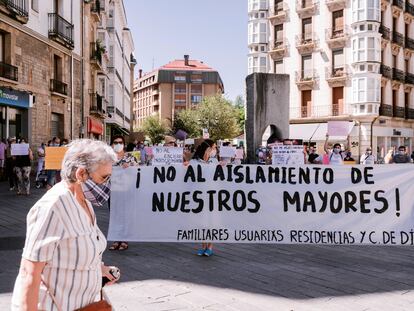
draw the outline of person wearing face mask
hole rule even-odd
[[[113,166],[119,166],[123,168],[127,168],[131,166],[135,166],[138,165],[135,157],[129,153],[124,152],[125,146],[125,140],[123,136],[113,136],[111,139],[111,146],[116,154],[117,159]],[[128,249],[128,243],[124,241],[115,241],[108,249],[112,251],[117,250],[123,251]],[[110,207],[110,200],[107,205]]]
[[[361,165],[374,165],[376,162],[375,156],[372,154],[372,150],[371,147],[368,147],[366,150],[365,154],[361,155],[360,162]]]
[[[328,144],[329,136],[330,135],[326,134],[326,138],[324,146],[324,149],[327,154],[327,158],[329,159],[329,164],[332,165],[343,165],[344,163],[344,159],[346,156],[346,154],[349,150],[348,149],[350,145],[350,137],[347,138],[348,144],[345,149],[345,153],[341,150],[341,146],[339,143],[335,143],[333,146],[332,152],[328,150]]]
[[[60,171],[56,170],[47,170],[47,190],[51,189],[56,183],[60,181]],[[52,147],[60,147],[60,138],[56,137],[53,137],[51,142],[49,146]]]
[[[147,157],[144,143],[143,141],[139,141],[136,148],[134,148],[134,151],[139,151],[140,153],[140,165],[145,165],[147,161]]]
[[[17,178],[17,195],[30,195],[30,182],[31,162],[33,159],[33,154],[31,149],[27,146],[28,150],[27,155],[20,155],[15,157],[15,164],[14,171]],[[27,144],[24,138],[20,139],[20,144]]]
[[[209,165],[214,164],[211,160],[212,156],[217,153],[217,147],[215,142],[209,139],[206,139],[198,146],[194,154],[192,159],[190,160],[189,164],[193,166],[197,166],[199,164],[205,165]],[[209,257],[213,255],[213,243],[202,243],[201,248],[197,252],[197,256],[205,256]]]
[[[398,164],[411,163],[411,159],[409,155],[406,152],[406,148],[405,146],[401,146],[398,148],[398,152],[394,155],[392,159],[392,163]]]
[[[99,304],[94,310],[103,310],[105,305],[110,307],[107,301],[96,301],[102,288],[102,277],[109,278],[109,286],[119,279],[118,268],[104,265],[102,261],[102,255],[106,247],[106,240],[104,235],[98,227],[93,207],[104,205],[109,197],[112,166],[117,160],[115,151],[103,142],[87,139],[73,141],[69,146],[62,162],[61,181],[45,194],[30,210],[27,217],[27,231],[19,273],[16,279],[12,299],[12,310],[75,310],[86,307],[95,302]]]

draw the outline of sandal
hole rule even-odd
[[[109,250],[113,251],[114,250],[118,250],[120,246],[120,242],[114,242],[109,248]]]
[[[118,250],[123,251],[128,249],[128,243],[126,242],[120,242],[120,247],[119,245]]]

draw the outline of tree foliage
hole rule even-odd
[[[160,119],[158,115],[154,115],[145,119],[143,125],[141,129],[149,138],[151,141],[151,143],[155,145],[161,143],[163,140],[165,135],[169,132],[169,128],[164,121],[160,121]]]
[[[193,137],[193,138],[201,136],[202,129],[199,123],[199,119],[197,111],[193,109],[189,109],[187,110],[183,110],[176,115],[173,124],[173,132],[177,132],[178,130],[182,130],[186,132],[188,135],[188,137]]]
[[[244,132],[245,120],[245,103],[243,98],[240,94],[239,96],[237,96],[234,102],[234,106],[237,112],[238,123],[240,134]]]

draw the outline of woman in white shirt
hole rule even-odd
[[[215,142],[209,139],[206,139],[198,146],[192,158],[189,163],[190,165],[205,164],[205,165],[212,164],[219,164],[216,158],[217,150],[217,146]],[[209,257],[213,255],[213,243],[202,243],[202,247],[198,250],[197,255],[200,256],[205,256]]]
[[[361,155],[360,162],[360,164],[365,165],[374,165],[376,161],[375,157],[372,153],[372,151],[371,147],[368,147],[365,154]]]
[[[106,241],[105,237],[97,225],[95,213],[92,206],[102,204],[109,199],[110,180],[113,164],[116,160],[116,156],[111,147],[102,142],[86,139],[73,141],[70,145],[63,160],[61,173],[62,181],[49,190],[31,209],[27,217],[27,228],[26,239],[21,262],[19,274],[16,280],[12,300],[12,310],[73,310],[82,308],[96,301],[102,287],[102,277],[107,277],[111,284],[117,280],[111,272],[111,268],[104,265],[102,261],[102,254],[106,247]]]
[[[350,138],[348,135],[347,141],[348,143],[343,152],[341,149],[341,145],[338,143],[334,143],[332,151],[329,151],[328,146],[329,135],[327,134],[326,133],[326,138],[324,146],[324,149],[328,156],[330,166],[331,165],[343,165],[344,163],[343,161],[346,155],[346,153],[349,149],[350,145]]]

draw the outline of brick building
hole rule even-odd
[[[203,97],[224,93],[224,87],[219,73],[202,62],[195,60],[190,60],[188,55],[185,55],[183,60],[175,60],[149,73],[142,76],[140,71],[140,77],[136,80],[134,85],[133,108],[134,119],[133,126],[135,130],[141,127],[144,120],[149,116],[156,114],[163,120],[173,120],[176,113],[183,109],[187,109],[193,107],[201,102]]]

